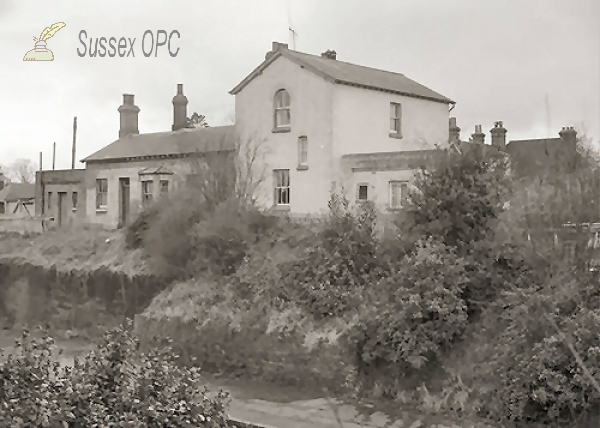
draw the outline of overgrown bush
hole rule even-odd
[[[494,403],[486,403],[485,409],[497,417],[502,417],[517,421],[530,421],[548,423],[575,423],[590,414],[600,414],[600,392],[585,371],[586,367],[593,378],[600,374],[600,339],[598,332],[600,317],[600,284],[591,278],[579,278],[563,273],[542,286],[536,286],[508,291],[498,303],[503,309],[497,311],[497,339],[488,344],[490,357],[487,363],[499,377],[494,379],[500,399]]]
[[[366,203],[354,209],[350,208],[348,200],[342,195],[333,193],[329,203],[330,212],[319,234],[319,241],[316,247],[309,249],[305,257],[281,266],[284,275],[283,280],[288,290],[293,291],[295,299],[317,318],[336,316],[359,306],[361,302],[359,290],[374,283],[382,274],[377,256],[377,240],[375,234],[376,213],[372,204]]]
[[[153,351],[147,354],[138,353],[138,340],[131,332],[131,323],[108,333],[95,351],[85,356],[83,360],[76,359],[73,367],[63,367],[60,363],[53,361],[53,340],[46,335],[40,340],[31,339],[28,332],[24,332],[22,340],[17,342],[17,355],[9,355],[0,368],[0,425],[24,427],[59,427],[104,426],[133,427],[197,427],[227,427],[226,411],[229,400],[227,394],[221,393],[211,398],[207,389],[203,387],[197,370],[184,368],[177,365],[172,350],[168,348]]]
[[[465,258],[466,268],[469,272],[469,283],[464,289],[464,298],[469,308],[469,315],[478,315],[487,304],[495,299],[504,285],[504,281],[496,271],[496,260],[498,253],[495,249],[493,241],[499,217],[505,209],[505,205],[510,189],[507,160],[502,152],[496,152],[491,148],[474,146],[460,153],[449,151],[441,153],[434,167],[419,171],[415,179],[416,190],[409,194],[410,205],[401,216],[399,226],[405,242],[415,242],[432,237],[455,249],[458,255]]]
[[[377,374],[378,369],[392,370],[389,374],[395,377],[402,377],[438,361],[456,340],[460,338],[467,325],[466,305],[461,296],[467,277],[462,260],[456,256],[451,249],[439,243],[429,241],[418,244],[415,254],[403,259],[397,271],[391,277],[381,280],[370,292],[360,318],[358,327],[351,332],[349,340],[356,352],[358,366],[363,373]]]

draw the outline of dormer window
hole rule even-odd
[[[290,98],[289,94],[285,89],[281,89],[275,93],[274,102],[274,132],[288,132],[290,129],[291,120],[290,107]]]

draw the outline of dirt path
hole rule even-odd
[[[249,427],[324,428],[381,428],[385,427],[404,428],[481,428],[490,426],[480,421],[449,421],[441,416],[429,416],[409,410],[390,415],[375,411],[369,411],[369,416],[364,415],[354,406],[324,398],[322,394],[315,391],[301,390],[295,387],[281,387],[254,381],[238,379],[227,379],[206,374],[203,379],[212,393],[222,389],[229,391],[233,399],[229,411],[232,420],[247,423]],[[75,357],[86,353],[94,349],[94,345],[82,339],[56,340],[57,351],[62,348],[63,352],[57,359],[63,365],[72,365]],[[21,335],[14,332],[0,331],[0,348],[6,355],[14,352],[14,340]]]

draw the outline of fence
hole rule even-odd
[[[0,232],[12,232],[24,234],[31,233],[42,233],[42,219],[38,217],[4,217],[0,216]]]

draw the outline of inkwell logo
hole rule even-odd
[[[66,26],[66,24],[62,22],[59,22],[45,28],[42,32],[39,38],[33,37],[34,42],[35,40],[35,48],[26,53],[23,59],[25,61],[53,61],[54,57],[53,52],[47,48],[47,40],[54,36],[59,30]]]

